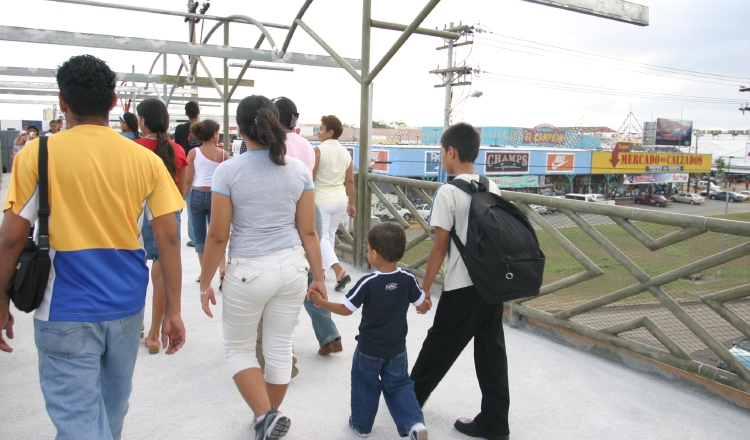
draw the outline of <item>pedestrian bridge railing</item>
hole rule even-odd
[[[543,286],[539,296],[506,303],[512,320],[530,318],[550,326],[626,350],[750,394],[750,354],[734,346],[744,338],[750,337],[750,222],[670,213],[668,207],[656,210],[577,201],[503,190],[502,196],[513,202],[528,215],[537,232],[541,246],[547,257]],[[434,194],[441,184],[369,173],[368,183],[373,195],[373,221],[396,221],[407,230],[407,250],[399,265],[422,277],[434,234],[427,221]],[[337,247],[346,252],[352,251],[352,228],[341,224]]]

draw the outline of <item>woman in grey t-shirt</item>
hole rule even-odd
[[[200,280],[201,301],[204,312],[212,318],[209,303],[216,304],[211,282],[228,243],[229,251],[223,294],[223,343],[232,376],[240,392],[254,413],[257,438],[266,438],[267,433],[278,438],[288,432],[290,419],[276,410],[282,402],[291,377],[293,332],[307,291],[307,268],[314,274],[310,288],[325,293],[320,245],[315,229],[314,186],[309,172],[301,161],[285,156],[285,131],[279,122],[276,108],[268,98],[254,95],[243,99],[238,107],[236,119],[243,139],[247,145],[247,153],[219,165],[214,174],[212,186],[212,220],[208,231]],[[255,349],[258,323],[263,317],[263,352],[265,359],[265,379],[256,358]]]

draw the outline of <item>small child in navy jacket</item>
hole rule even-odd
[[[340,315],[350,315],[362,306],[362,320],[359,327],[358,345],[354,352],[351,381],[351,414],[348,425],[363,438],[370,434],[378,408],[381,389],[400,436],[409,436],[410,440],[428,440],[422,412],[415,396],[413,383],[409,377],[405,339],[408,330],[406,316],[410,303],[416,306],[418,313],[425,314],[432,306],[413,274],[397,267],[397,262],[404,255],[406,239],[404,229],[395,223],[380,223],[368,232],[368,262],[378,270],[361,278],[345,297],[343,303],[333,303],[325,300],[318,291],[311,291],[311,298],[318,306]]]

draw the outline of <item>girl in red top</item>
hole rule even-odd
[[[150,98],[141,102],[136,109],[138,116],[138,124],[143,136],[133,141],[142,145],[152,151],[161,158],[170,174],[174,179],[179,189],[184,199],[189,188],[186,175],[188,163],[183,148],[179,145],[167,139],[167,130],[169,126],[169,116],[166,105],[157,99]],[[144,219],[141,233],[146,253],[146,260],[153,260],[151,275],[153,287],[152,324],[145,342],[150,354],[155,354],[159,352],[160,328],[164,317],[166,305],[166,298],[159,260],[158,250],[149,219]],[[181,219],[180,212],[175,212],[179,235]]]

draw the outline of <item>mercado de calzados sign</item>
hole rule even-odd
[[[662,173],[685,172],[711,172],[712,154],[682,154],[620,151],[617,149],[611,152],[593,152],[591,174],[614,173],[618,174],[631,173]]]

